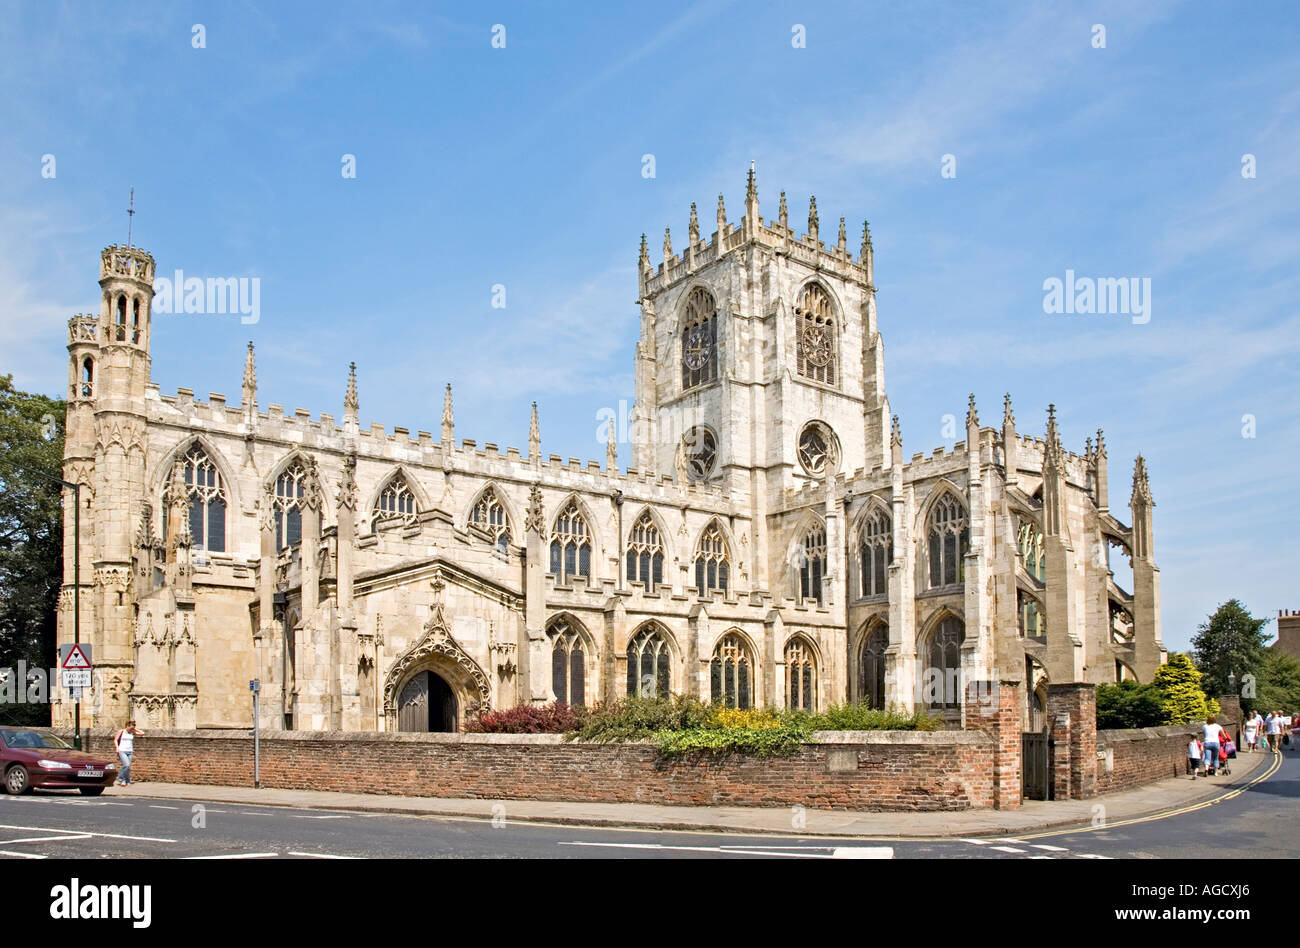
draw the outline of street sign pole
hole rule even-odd
[[[80,493],[78,484],[71,484],[74,498],[74,644],[80,645],[79,633],[80,599],[79,563],[80,557]],[[81,693],[78,689],[74,707],[74,747],[78,750],[82,749],[80,718],[81,702]]]
[[[260,679],[252,679],[249,686],[253,696],[253,713],[254,719],[253,723],[254,741],[254,788],[260,788],[260,722],[259,705]]]

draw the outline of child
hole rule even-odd
[[[1203,758],[1203,749],[1201,743],[1197,737],[1193,736],[1189,743],[1187,751],[1188,758],[1187,769],[1192,778],[1195,779]]]

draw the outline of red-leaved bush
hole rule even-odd
[[[562,733],[579,729],[587,717],[586,708],[572,706],[560,701],[545,705],[525,705],[503,710],[489,710],[470,716],[465,723],[465,731],[471,733],[514,733],[519,734],[542,733]]]

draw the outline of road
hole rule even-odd
[[[940,859],[963,858],[1038,859],[1191,858],[1294,858],[1300,849],[1300,754],[1287,754],[1278,771],[1223,800],[1164,817],[1002,839],[831,839],[812,837],[676,832],[522,823],[499,820],[416,816],[149,798],[91,799],[52,793],[0,798],[0,857],[15,859],[71,858],[82,859],[161,858],[190,859],[507,858]]]

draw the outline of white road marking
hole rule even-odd
[[[91,838],[91,834],[80,834],[56,836],[29,837],[7,840],[0,840],[0,845],[7,845],[20,843],[57,841],[85,839]]]
[[[1103,855],[1091,854],[1080,853],[1077,858],[1092,859],[1110,859],[1113,857],[1108,857]]]
[[[18,858],[33,859],[43,859],[47,858],[45,855],[26,853],[14,851],[4,851],[0,850],[0,855]]]
[[[163,809],[170,810],[178,810],[180,807],[157,805],[149,805],[149,808]]]
[[[1067,852],[1067,848],[1044,844],[1031,844],[1033,848],[1055,852]]]
[[[244,859],[274,857],[278,857],[280,853],[272,852],[267,852],[263,853],[251,853],[184,857],[193,860],[228,859]]]
[[[289,818],[319,820],[334,820],[351,818],[345,815],[313,815],[309,816],[303,815],[290,815],[292,816]]]
[[[892,847],[837,847],[832,852],[832,858],[849,859],[894,859],[894,851]]]
[[[84,831],[87,837],[121,839],[169,843],[176,843],[175,839],[149,837],[141,836]],[[53,828],[34,826],[26,826],[6,824],[0,824],[0,829],[9,829],[42,832],[50,832],[60,834],[68,832],[68,828]]]
[[[361,857],[319,853],[313,853],[290,851],[287,855],[294,856],[328,859],[356,859]]]
[[[853,856],[841,855],[837,850],[824,846],[825,851],[819,853],[772,849],[768,850],[743,848],[739,847],[673,846],[661,844],[617,843],[581,841],[559,842],[559,845],[582,846],[668,851],[679,851],[702,852],[736,855],[769,856],[796,858],[893,858],[893,850],[889,847],[840,847],[845,850],[854,849],[887,851],[888,855]]]
[[[1016,854],[1023,853],[1027,850],[1010,846],[993,846],[992,849],[998,851]]]
[[[986,845],[991,844],[992,840],[969,838],[963,838],[958,840],[964,842],[977,845]]]

